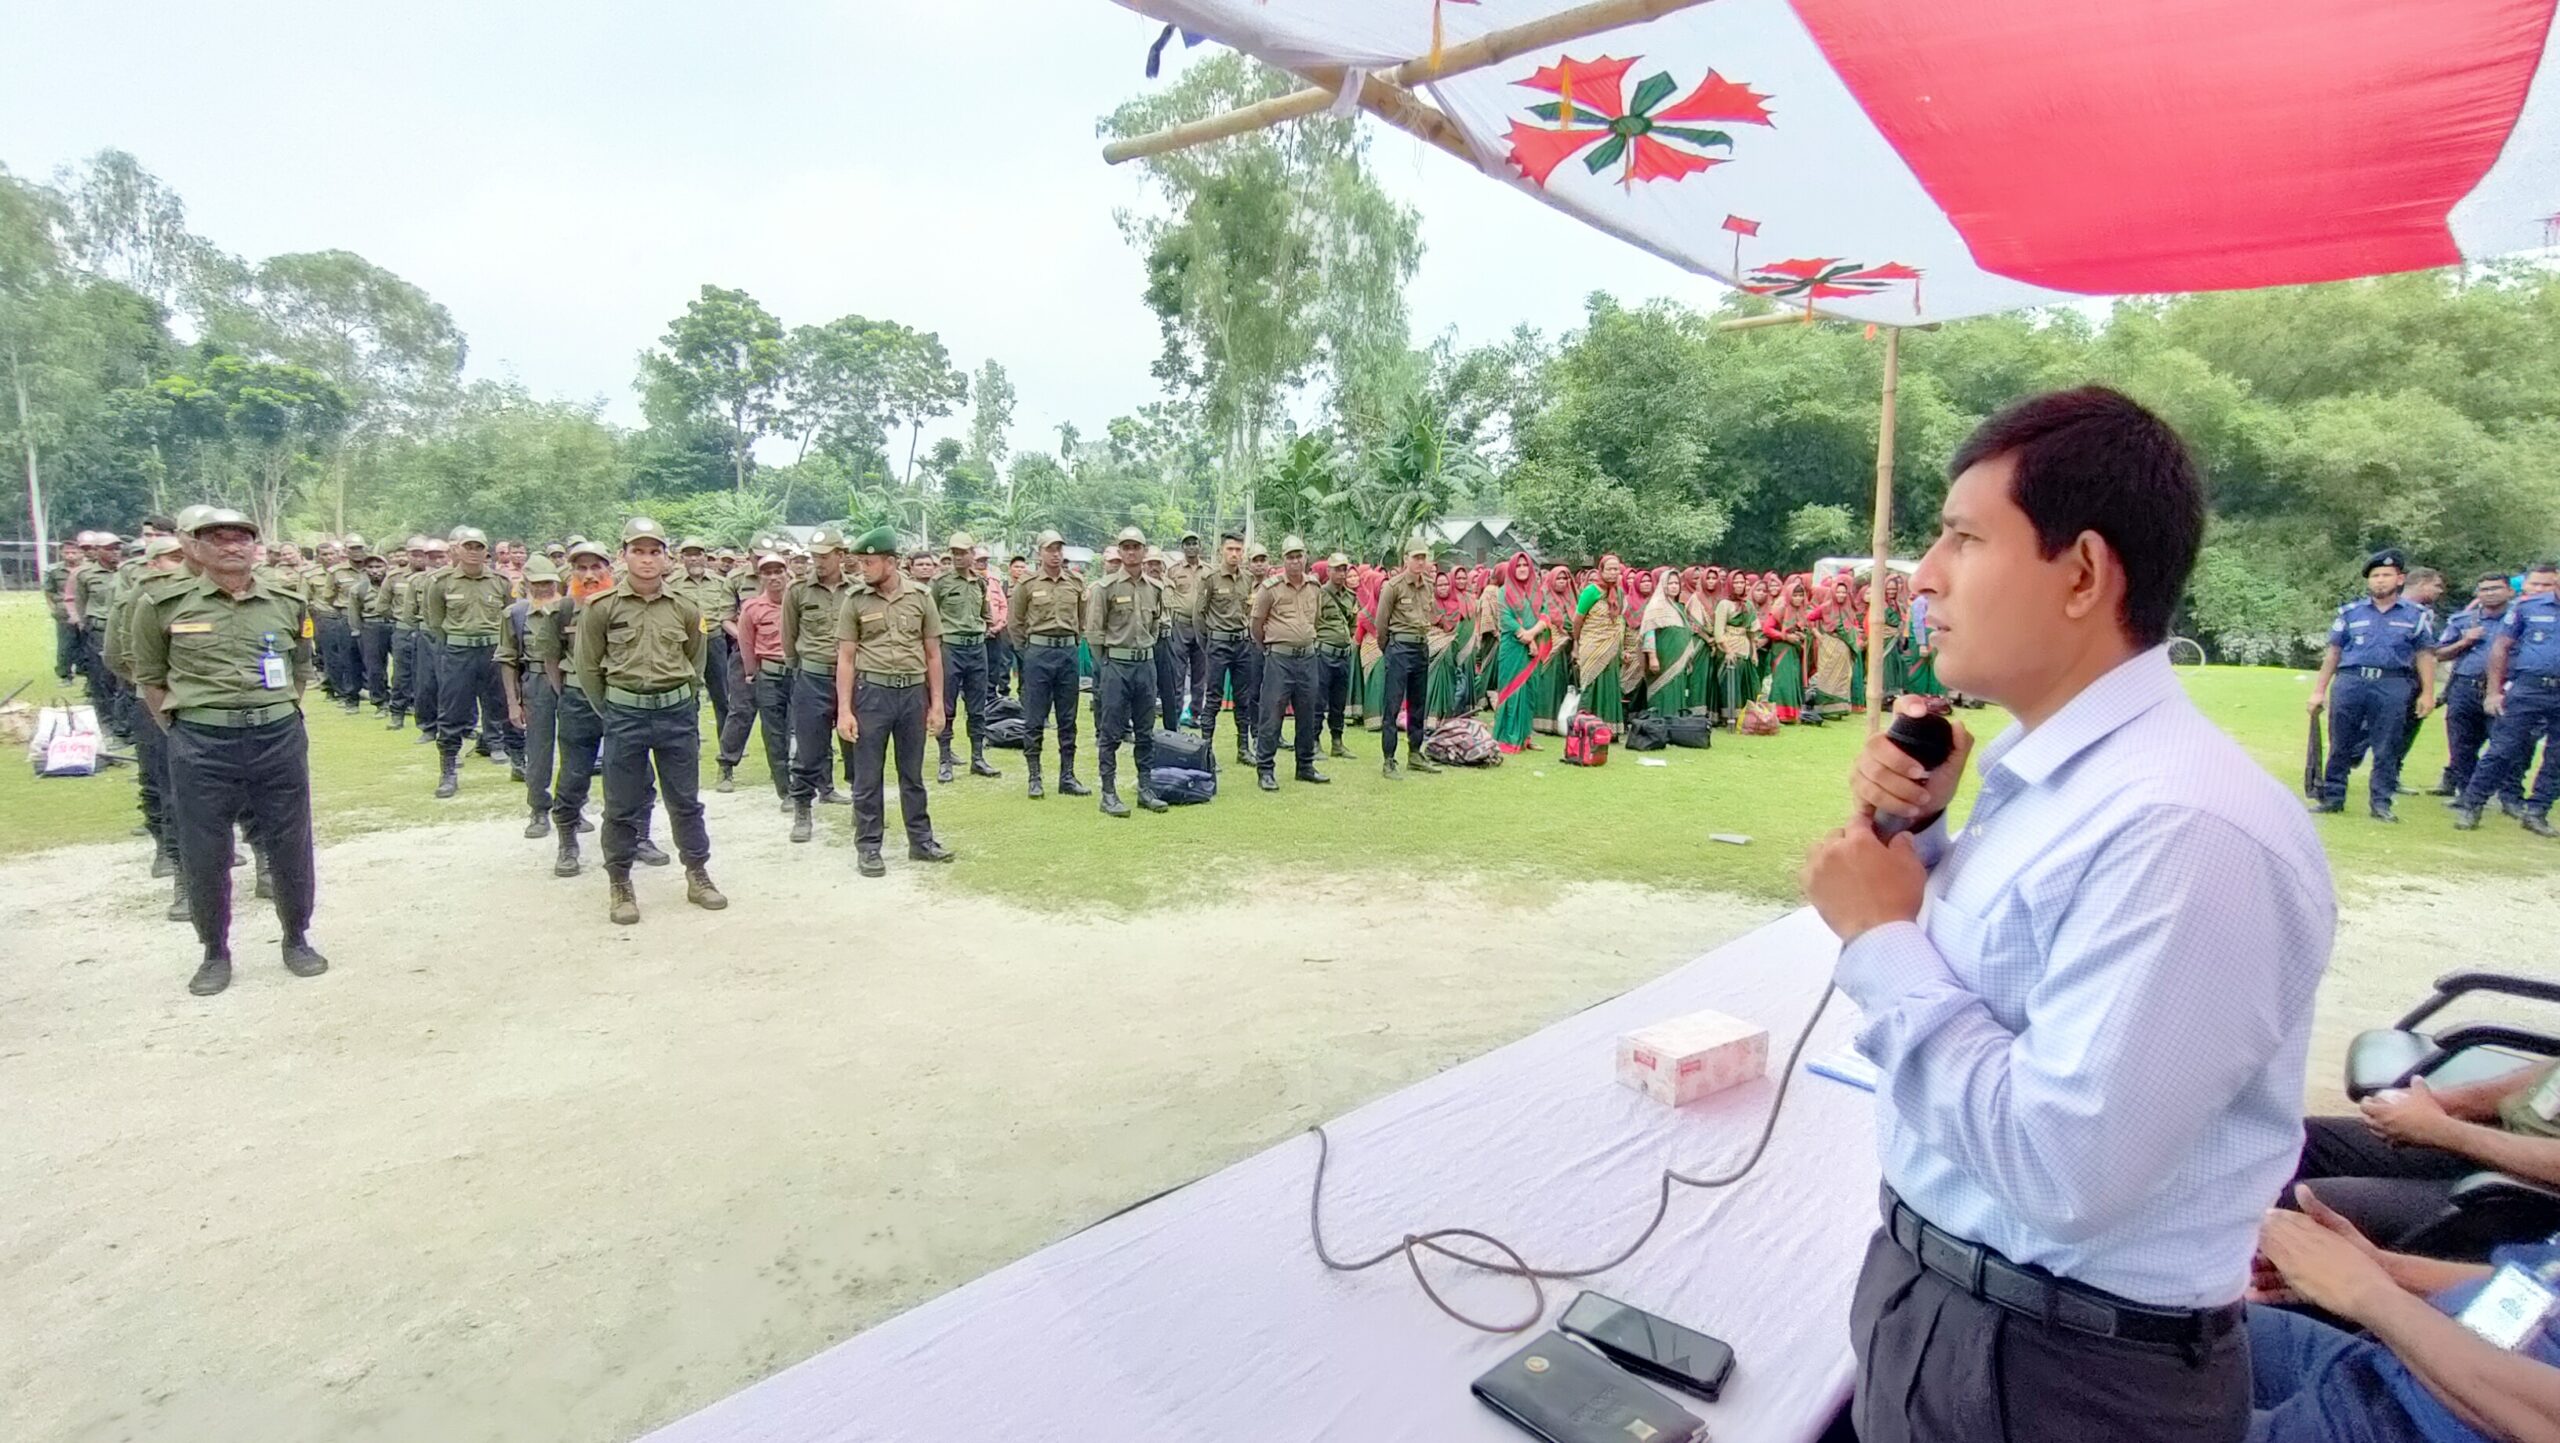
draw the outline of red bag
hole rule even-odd
[[[1575,715],[1569,725],[1565,738],[1563,760],[1568,765],[1599,767],[1607,763],[1613,732],[1609,725],[1592,713],[1582,712]]]

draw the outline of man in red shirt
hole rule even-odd
[[[743,598],[735,618],[724,624],[735,642],[753,705],[732,707],[721,729],[717,792],[734,792],[733,771],[742,758],[750,729],[760,722],[772,784],[787,811],[791,736],[788,711],[790,668],[784,653],[780,603],[789,578],[787,561],[779,555],[765,554],[756,561],[759,589]]]

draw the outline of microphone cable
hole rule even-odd
[[[1653,1237],[1666,1220],[1674,1184],[1701,1189],[1724,1188],[1742,1180],[1753,1170],[1769,1146],[1803,1051],[1837,991],[1836,983],[1828,983],[1813,1011],[1790,1047],[1769,1110],[1747,1155],[1728,1172],[1702,1177],[1667,1168],[1662,1174],[1656,1208],[1650,1220],[1628,1245],[1602,1262],[1578,1268],[1533,1267],[1515,1248],[1481,1229],[1448,1226],[1404,1235],[1401,1241],[1365,1258],[1345,1259],[1334,1257],[1323,1237],[1321,1215],[1324,1182],[1332,1145],[1323,1125],[1311,1126],[1320,1148],[1310,1195],[1309,1218],[1311,1241],[1324,1267],[1344,1274],[1364,1271],[1404,1257],[1423,1292],[1440,1311],[1472,1329],[1498,1335],[1516,1335],[1534,1327],[1543,1318],[1547,1303],[1541,1281],[1577,1281],[1601,1274],[1628,1261]],[[1506,1325],[1471,1317],[1444,1300],[1422,1268],[1422,1253],[1430,1252],[1484,1272],[1527,1280],[1534,1305],[1524,1320]],[[1451,1248],[1448,1240],[1470,1239],[1500,1254],[1496,1259]]]

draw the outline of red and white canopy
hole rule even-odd
[[[1486,172],[1685,267],[1781,301],[1859,320],[1908,325],[2092,295],[2256,288],[2431,267],[2560,245],[2560,79],[2552,0],[1720,0],[1426,83]],[[1381,70],[1575,7],[1581,0],[1121,0],[1125,5],[1286,67]]]

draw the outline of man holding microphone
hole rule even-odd
[[[1947,761],[1925,769],[1885,737],[1872,738],[1852,774],[1856,815],[1812,850],[1802,878],[1809,900],[1842,941],[1837,983],[1865,1014],[1858,1045],[1876,1064],[1884,1223],[1870,1245],[1850,1318],[1858,1364],[1853,1420],[1863,1443],[1986,1438],[2240,1440],[2249,1420],[2251,1377],[2240,1309],[2263,1213],[2290,1177],[2301,1146],[2300,1100],[2314,994],[2332,942],[2336,913],[2325,856],[2297,803],[2185,698],[2162,647],[2204,528],[2202,488],[2185,446],[2167,425],[2119,393],[2092,387],[2025,399],[1986,421],[1955,455],[1940,531],[1913,579],[1930,608],[1939,678],[1952,690],[2006,706],[2017,721],[1984,750],[1979,793],[1961,831],[1945,821],[1974,746],[1960,725]]]

